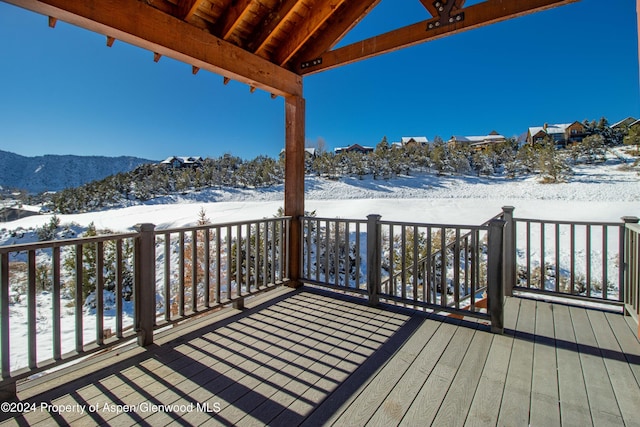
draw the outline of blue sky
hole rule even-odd
[[[614,122],[630,115],[640,117],[640,93],[638,85],[638,49],[635,2],[629,0],[584,0],[573,4],[441,39],[305,78],[305,94],[307,109],[306,135],[310,144],[322,139],[328,148],[357,144],[374,146],[385,136],[392,142],[404,136],[425,136],[480,135],[495,130],[507,136],[519,135],[531,126],[605,117]],[[284,101],[259,90],[252,94],[246,85],[235,82],[223,85],[221,76],[202,71],[193,77],[190,66],[164,57],[155,64],[152,53],[118,41],[109,49],[103,36],[59,22],[55,29],[48,28],[47,18],[0,2],[0,149],[28,156],[51,154],[104,155],[130,155],[156,160],[172,155],[218,156],[228,152],[249,159],[262,154],[275,157],[284,146]],[[385,0],[347,36],[343,44],[429,18],[419,0]],[[467,5],[480,2],[468,0]]]

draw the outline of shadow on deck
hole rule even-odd
[[[132,345],[105,353],[74,366],[19,385],[17,409],[28,409],[22,413],[0,413],[3,424],[116,425],[314,425],[548,425],[634,424],[640,417],[640,344],[622,315],[516,298],[507,298],[504,335],[490,334],[488,325],[389,306],[368,307],[363,300],[306,287],[300,290],[278,289],[248,302],[242,313],[231,309],[190,321],[156,336],[155,344],[145,349]]]

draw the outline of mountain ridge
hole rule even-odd
[[[25,190],[32,193],[39,193],[49,191],[58,191],[66,188],[75,187],[115,174],[132,170],[141,164],[150,163],[155,163],[156,161],[130,156],[120,156],[116,157],[100,156],[61,155],[49,154],[31,157],[21,155],[0,149],[0,188],[5,189],[14,189]]]

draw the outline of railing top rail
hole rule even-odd
[[[478,224],[474,225],[462,224],[452,224],[424,223],[412,222],[390,221],[380,221],[381,224],[386,225],[394,225],[414,227],[415,226],[419,227],[442,228],[455,228],[463,230],[484,230],[488,229],[488,224]]]
[[[333,218],[325,217],[303,216],[302,215],[301,220],[312,220],[325,221],[344,222],[361,223],[365,223],[368,221],[365,219],[357,219],[343,218],[335,217]]]
[[[514,218],[514,221],[519,222],[543,223],[548,224],[568,225],[601,226],[620,226],[625,224],[623,222],[597,221],[583,221],[561,220],[532,219],[530,218]]]
[[[0,253],[4,253],[19,252],[23,251],[45,249],[82,244],[87,244],[133,238],[134,238],[140,235],[136,232],[128,233],[108,234],[89,237],[82,237],[70,239],[56,240],[52,240],[39,242],[0,246]]]
[[[214,228],[218,228],[258,223],[273,222],[278,222],[284,220],[289,220],[293,217],[289,216],[283,216],[281,217],[265,218],[252,220],[232,222],[219,223],[215,223],[185,227],[180,227],[164,229],[156,229],[155,231],[156,235],[195,231],[201,231]]]

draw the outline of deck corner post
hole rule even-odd
[[[375,306],[379,304],[379,295],[381,280],[381,230],[380,223],[381,215],[372,214],[367,216],[367,289],[370,306]]]
[[[17,393],[16,380],[12,378],[2,380],[0,383],[0,401],[4,402],[11,401],[17,398]]]
[[[504,230],[504,257],[503,261],[504,293],[505,296],[512,296],[516,281],[516,244],[515,225],[513,213],[515,209],[513,206],[502,206],[503,216],[503,220],[506,222]]]
[[[491,321],[491,332],[502,334],[504,330],[504,303],[503,268],[503,253],[504,245],[503,234],[506,222],[498,219],[494,219],[489,223],[487,265],[488,308]]]
[[[135,329],[137,333],[139,346],[147,346],[153,344],[153,332],[155,321],[155,310],[156,306],[155,295],[155,224],[144,223],[135,225],[134,228],[139,234],[135,240],[135,282],[134,287],[135,309]]]

